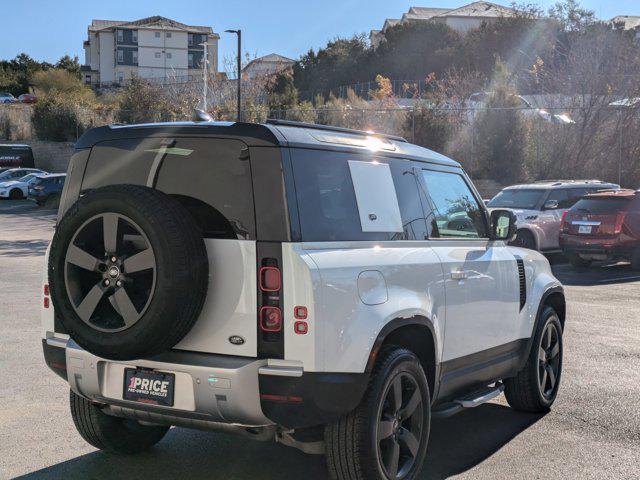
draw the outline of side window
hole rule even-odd
[[[433,207],[433,216],[429,219],[431,224],[431,238],[488,238],[488,234],[484,212],[475,198],[471,190],[462,176],[456,173],[428,170],[421,170],[427,189],[427,193]]]
[[[332,152],[317,150],[293,149],[292,154],[294,176],[302,237],[303,241],[409,240],[425,238],[426,230],[415,175],[408,161],[397,159],[374,159],[379,163],[374,165],[371,155]],[[377,185],[374,189],[371,185],[372,181]],[[372,180],[371,175],[380,177]],[[370,215],[376,217],[372,221]]]
[[[571,201],[567,189],[556,189],[551,191],[545,202],[552,200],[556,200],[558,203],[558,208],[569,208],[571,205]]]

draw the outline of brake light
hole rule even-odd
[[[43,288],[43,292],[45,296],[49,296],[50,294],[49,290],[49,286],[48,284],[44,284]]]
[[[43,306],[45,309],[49,308],[50,304],[50,299],[48,297],[44,297],[43,302]]]
[[[282,327],[282,314],[280,308],[272,306],[263,306],[260,311],[260,326],[263,331],[270,332],[279,332]]]
[[[568,213],[568,210],[564,210],[562,214],[561,225],[561,231],[564,233],[568,233],[569,231],[569,227],[568,222],[566,218]]]
[[[616,216],[615,224],[614,229],[614,234],[618,234],[621,233],[625,218],[626,214],[623,212],[618,212]]]
[[[296,321],[294,324],[294,333],[302,335],[307,334],[308,330],[308,326],[307,322],[303,321]]]
[[[44,283],[43,288],[43,296],[44,294],[43,301],[43,308],[48,309],[50,305],[50,300],[49,296],[50,294],[49,285]]]
[[[304,306],[297,306],[295,307],[294,308],[294,317],[297,319],[303,320],[307,318],[308,314],[307,308]]]
[[[267,292],[276,292],[280,290],[281,286],[281,277],[280,272],[278,268],[269,266],[265,266],[260,269],[260,287],[262,291]]]

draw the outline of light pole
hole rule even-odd
[[[208,74],[207,70],[208,56],[207,48],[208,46],[207,41],[202,44],[204,48],[203,65],[203,109],[206,113],[207,109],[207,86]]]
[[[226,33],[235,33],[237,36],[237,122],[241,121],[241,58],[241,29],[235,30],[225,30]]]

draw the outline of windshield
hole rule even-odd
[[[510,189],[508,190],[503,190],[488,203],[488,207],[493,208],[533,209],[535,209],[545,192],[543,189]]]
[[[28,174],[18,179],[19,182],[28,182],[32,180],[36,176],[33,174]]]

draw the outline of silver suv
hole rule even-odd
[[[598,180],[545,180],[529,184],[524,184],[507,187],[497,194],[488,204],[489,209],[508,208],[516,214],[517,220],[517,232],[516,237],[511,244],[520,247],[547,252],[559,251],[559,234],[563,214],[575,204],[582,196],[599,190],[618,189],[619,185]]]

